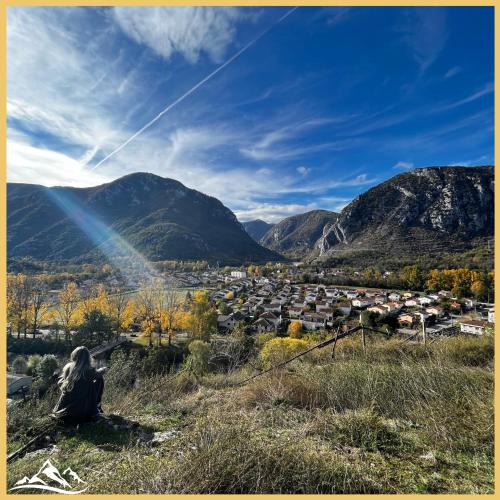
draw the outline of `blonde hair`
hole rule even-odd
[[[88,348],[84,346],[80,346],[73,350],[70,356],[70,362],[65,365],[60,381],[61,383],[61,389],[71,391],[74,387],[75,383],[87,373],[92,367],[91,360],[91,356]]]

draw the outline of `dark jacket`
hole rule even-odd
[[[101,412],[100,405],[104,384],[102,375],[93,368],[89,368],[85,374],[77,380],[71,389],[64,388],[58,402],[54,408],[53,413],[55,417],[70,421],[83,421],[95,416]],[[63,382],[63,376],[59,381],[60,386]]]

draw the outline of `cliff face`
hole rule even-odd
[[[318,239],[323,235],[325,230],[330,227],[337,219],[337,213],[324,210],[316,210],[287,218],[272,227],[261,239],[260,243],[267,248],[274,250],[290,257],[301,258],[308,255],[313,250]]]
[[[493,237],[494,221],[494,186],[493,167],[429,167],[398,175],[359,196],[343,209],[337,220],[325,230],[315,245],[315,256],[326,257],[347,250],[378,250],[396,255],[403,255],[466,249],[483,240]]]

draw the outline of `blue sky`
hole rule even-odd
[[[257,218],[272,221],[316,208],[339,210],[360,193],[395,174],[421,166],[493,164],[493,9],[488,7],[418,8],[285,8],[137,7],[107,8],[13,8],[8,8],[8,181],[56,185],[91,186],[137,171],[146,171],[177,180],[223,201],[242,221]]]

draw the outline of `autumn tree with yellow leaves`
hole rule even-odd
[[[81,300],[79,291],[76,283],[70,282],[65,285],[63,289],[59,294],[58,301],[56,308],[59,320],[65,335],[65,340],[69,342],[71,330],[78,325],[78,310]]]
[[[303,331],[302,330],[302,325],[300,321],[291,321],[289,325],[288,326],[288,334],[290,338],[296,339],[300,339],[302,336]]]

